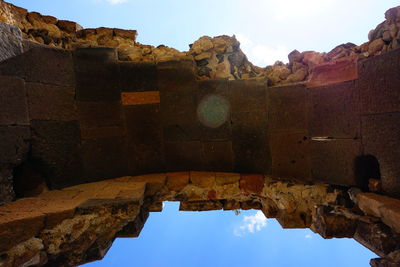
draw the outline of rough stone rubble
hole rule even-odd
[[[133,30],[126,30],[111,28],[84,29],[77,23],[64,20],[59,20],[55,17],[42,15],[36,12],[29,12],[25,9],[13,5],[0,0],[0,21],[16,26],[21,30],[24,38],[31,41],[51,46],[60,47],[66,49],[73,49],[81,47],[93,47],[100,46],[118,48],[119,60],[141,62],[157,62],[175,60],[190,59],[195,61],[197,65],[197,75],[199,79],[227,79],[231,80],[240,79],[257,79],[264,80],[271,86],[302,82],[307,81],[316,66],[350,56],[362,58],[378,55],[400,47],[400,6],[388,10],[385,14],[386,20],[380,24],[368,34],[369,41],[359,46],[351,43],[343,44],[336,47],[328,53],[322,53],[311,51],[300,52],[295,50],[288,55],[289,63],[287,64],[277,61],[274,65],[263,68],[252,65],[240,48],[240,44],[234,36],[202,37],[190,45],[190,50],[186,52],[181,52],[175,49],[162,45],[156,47],[149,45],[144,45],[136,42],[137,31]]]

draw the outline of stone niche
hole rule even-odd
[[[78,24],[31,12],[0,1],[0,107],[0,266],[74,266],[102,258],[116,237],[137,237],[150,212],[162,211],[162,201],[180,201],[180,209],[187,211],[260,209],[269,218],[276,218],[284,228],[310,228],[324,238],[352,237],[382,258],[371,260],[371,266],[398,266],[400,262],[400,166],[397,161],[400,156],[400,51],[396,46],[398,31],[392,26],[399,22],[399,8],[390,9],[386,14],[386,21],[370,34],[370,41],[362,46],[342,45],[327,53],[302,52],[295,51],[289,54],[289,65],[278,63],[263,69],[252,65],[240,50],[240,44],[229,37],[203,38],[193,44],[187,53],[164,47],[151,47],[136,43],[136,31],[103,28],[82,30]]]

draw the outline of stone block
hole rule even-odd
[[[233,184],[239,182],[240,178],[241,178],[239,173],[220,172],[217,172],[215,173],[216,177],[216,184],[220,186],[229,184]]]
[[[384,257],[390,253],[400,248],[400,235],[393,233],[391,229],[385,225],[381,223],[371,223],[359,222],[354,237],[355,240],[375,253],[380,256]]]
[[[319,206],[316,211],[316,213],[312,227],[315,232],[321,235],[324,239],[339,238],[352,238],[356,230],[357,226],[357,220],[348,219],[344,216],[335,214],[330,207],[326,206]]]
[[[309,89],[310,108],[309,111],[309,129],[311,137],[322,137],[355,138],[360,136],[359,96],[358,88],[355,85],[355,81],[350,81]]]
[[[241,190],[247,194],[255,194],[260,195],[264,187],[265,179],[264,180],[264,175],[256,174],[242,174],[240,179],[239,186]]]
[[[399,49],[387,52],[381,55],[372,57],[359,62],[359,79],[357,82],[360,92],[361,108],[361,114],[371,114],[391,112],[400,112],[400,92],[398,89],[400,85],[400,74],[398,70],[400,67],[400,51]]]
[[[271,151],[272,165],[272,175],[281,178],[293,178],[305,181],[309,181],[311,177],[310,156],[310,142],[306,132],[290,132],[286,133],[271,133],[269,139]]]
[[[107,126],[116,126],[122,124],[122,117],[121,106],[119,102],[77,102],[79,114],[79,118],[80,124],[82,128],[89,128]]]
[[[125,132],[125,129],[121,126],[107,126],[105,127],[85,128],[81,128],[81,138],[84,139],[94,139],[105,138],[116,137],[120,137],[124,136]]]
[[[0,21],[0,62],[18,55],[22,53],[22,39],[21,32],[18,28]]]
[[[127,106],[134,105],[138,105],[155,104],[160,103],[160,96],[159,91],[149,91],[145,92],[122,92],[121,97],[121,99],[122,105]]]
[[[158,91],[157,78],[157,71],[155,63],[133,62],[119,62],[120,68],[120,90],[123,92],[133,92],[154,91]]]
[[[141,174],[162,172],[166,171],[166,166],[164,152],[164,147],[163,143],[156,142],[152,143],[142,144],[134,144],[129,141],[127,142],[125,150],[128,167],[128,173],[132,175],[135,174]]]
[[[82,140],[82,158],[84,169],[85,178],[87,181],[96,181],[119,177],[123,176],[128,174],[127,160],[125,154],[125,146],[123,137],[112,137],[110,138],[105,138]]]
[[[121,100],[119,85],[119,66],[116,60],[116,53],[114,49],[110,48],[89,48],[87,49],[78,49],[74,54],[74,64],[76,80],[76,98],[78,101],[101,102],[113,102]]]
[[[169,172],[171,173],[167,173],[167,178],[166,185],[170,191],[179,191],[183,189],[186,185],[188,185],[190,177],[189,172]]]
[[[204,170],[215,171],[232,171],[234,163],[234,156],[232,146],[232,141],[216,141],[214,142],[203,142],[203,148],[204,166]]]
[[[127,137],[130,142],[137,144],[143,144],[162,143],[162,134],[161,121],[160,106],[157,104],[152,104],[149,105],[125,106],[123,109],[125,117],[127,133]]]
[[[28,82],[34,82],[65,86],[73,86],[75,82],[74,75],[72,57],[71,52],[63,49],[53,48],[46,46],[32,46],[29,50],[22,54],[4,61],[0,63],[0,74],[5,75],[18,76],[24,79]]]
[[[180,205],[179,210],[182,211],[204,211],[219,210],[223,209],[223,205],[221,202],[217,201],[194,201],[192,202],[181,202]]]
[[[338,185],[349,186],[358,185],[354,173],[354,161],[357,156],[361,155],[361,147],[360,140],[344,139],[334,140],[328,141],[311,141],[311,171],[313,180],[322,181],[332,184]]]
[[[357,56],[349,56],[351,57],[346,57],[329,62],[320,64],[311,70],[310,80],[307,84],[307,88],[313,88],[342,82],[347,81],[354,80],[358,78],[358,70],[357,66],[358,58]]]
[[[198,186],[202,188],[209,189],[213,187],[214,186],[216,177],[214,172],[199,172],[191,171],[190,174],[190,180],[193,185]]]
[[[3,213],[1,217],[8,217],[8,222],[4,222],[0,221],[0,251],[6,251],[17,245],[22,242],[27,240],[39,234],[40,230],[42,230],[44,226],[44,222],[45,216],[42,214],[31,213],[33,214],[21,213],[13,212],[12,218],[10,215],[9,217],[9,211],[7,215]]]
[[[167,170],[172,171],[179,171],[200,170],[204,170],[204,163],[202,160],[202,143],[198,141],[187,141],[183,142],[165,142],[165,157]]]
[[[163,126],[164,140],[167,141],[185,141],[200,140],[200,131],[199,124],[196,113],[196,104],[194,92],[193,92],[191,87],[188,92],[168,92],[160,91],[160,95],[161,99],[160,106],[161,121]]]
[[[232,138],[235,163],[234,164],[234,171],[245,173],[268,173],[271,165],[270,152],[269,144],[267,138],[267,122],[266,115],[264,110],[255,110],[250,112],[236,113],[232,113]]]
[[[30,144],[31,134],[29,126],[0,126],[0,152],[0,163],[5,164],[17,165],[22,163],[26,159]]]
[[[56,189],[82,183],[82,171],[80,147],[80,134],[78,121],[44,121],[34,120],[31,122],[32,132],[32,159],[39,164],[41,169],[46,177],[49,184],[52,189]]]
[[[400,196],[400,166],[397,161],[400,157],[400,130],[398,126],[400,119],[400,112],[383,114],[363,116],[362,119],[362,141],[364,149],[364,154],[375,156],[379,163],[383,191],[394,196]]]
[[[0,125],[13,125],[17,124],[21,125],[25,125],[29,124],[25,84],[23,80],[16,77],[4,76],[0,76]]]
[[[268,91],[267,98],[268,96],[268,108],[269,112],[268,115],[269,129],[271,132],[280,131],[289,131],[287,130],[298,131],[307,129],[307,110],[308,106],[307,101],[307,90],[304,85],[294,85],[292,86],[276,87],[267,89]]]
[[[58,120],[69,121],[78,119],[77,107],[75,101],[75,88],[70,86],[61,86],[38,83],[26,83],[26,89],[28,97],[29,111],[30,120]]]
[[[132,238],[139,237],[141,231],[149,216],[149,212],[142,209],[139,215],[133,221],[128,223],[123,229],[116,234],[116,237],[121,238]]]
[[[158,87],[161,92],[186,92],[191,90],[195,91],[197,87],[195,72],[195,61],[167,61],[165,62],[159,62],[157,65],[157,75]]]
[[[262,110],[266,110],[267,104],[267,96],[266,98],[267,90],[267,86],[261,82],[249,80],[237,80],[228,82],[228,88],[230,95],[231,106],[234,113],[241,112],[246,112]]]

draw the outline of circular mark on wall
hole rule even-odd
[[[219,127],[225,123],[228,119],[230,112],[230,105],[228,101],[224,97],[217,95],[212,94],[204,97],[199,104],[197,110],[197,114],[198,118],[202,124],[206,126],[211,128],[215,128]]]

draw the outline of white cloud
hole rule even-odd
[[[310,234],[308,234],[306,235],[305,236],[306,239],[311,239],[312,237],[312,235]]]
[[[242,236],[247,232],[252,233],[256,233],[254,232],[259,231],[267,225],[267,219],[264,214],[260,211],[256,211],[258,212],[254,215],[250,216],[244,216],[242,224],[236,228],[235,228],[233,232],[235,236],[241,237]]]
[[[281,45],[273,46],[269,46],[262,44],[256,44],[249,38],[243,34],[236,34],[236,38],[240,41],[242,51],[245,53],[249,60],[249,61],[258,66],[264,67],[268,65],[272,65],[278,60],[282,61],[286,63],[288,60],[287,56],[289,52],[285,46]]]

